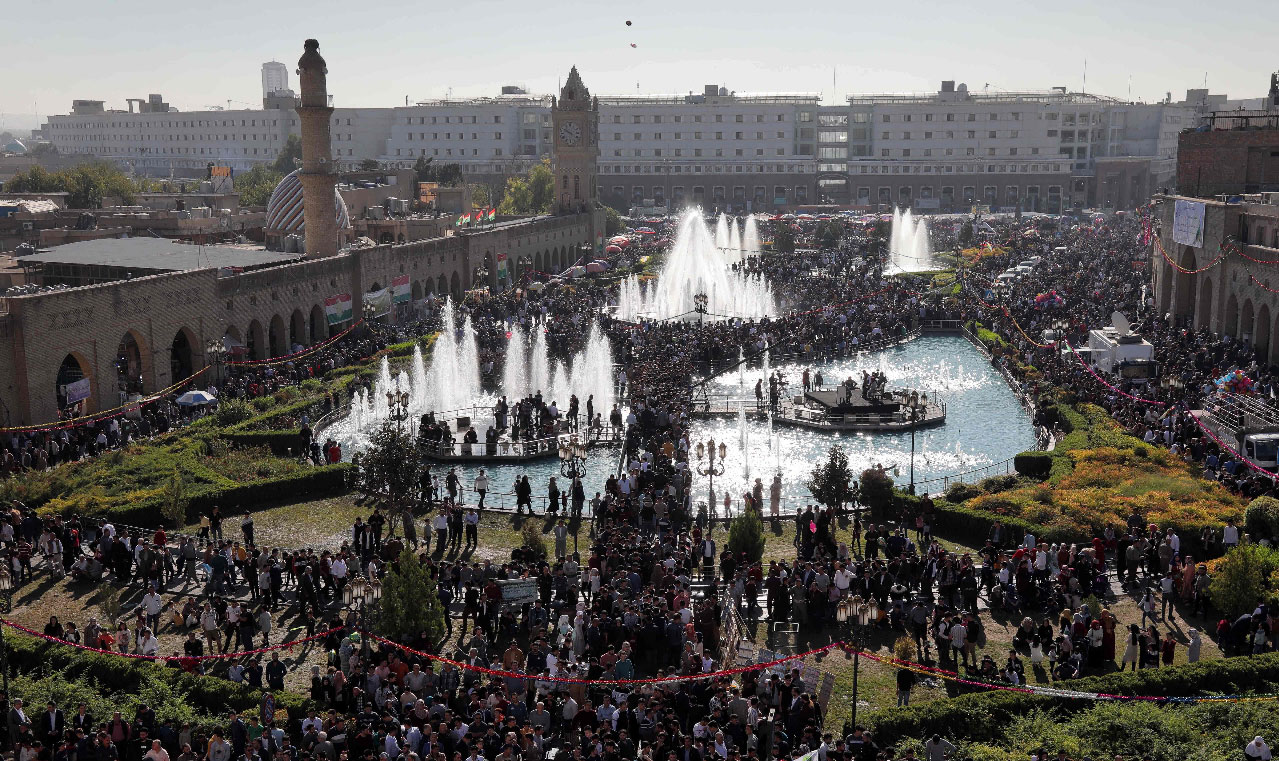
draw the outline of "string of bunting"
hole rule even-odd
[[[1246,253],[1242,244],[1232,237],[1227,239],[1222,243],[1223,248],[1229,247],[1230,252],[1255,263],[1262,264],[1279,264],[1279,260],[1266,260],[1258,259]]]
[[[882,656],[863,650],[861,656],[885,665],[978,688],[1050,697],[1106,701],[1135,701],[1182,704],[1205,702],[1258,702],[1279,700],[1279,694],[1243,695],[1171,696],[1128,695],[1064,689],[1048,686],[1027,684],[1022,686],[974,680],[961,676],[957,672],[928,666],[887,656]],[[851,648],[845,647],[845,651],[849,652]]]
[[[54,422],[0,428],[0,432],[28,432],[62,430],[113,418],[155,402],[192,382],[209,369],[207,365],[185,379],[155,393],[145,399],[136,400],[113,408]]]
[[[107,655],[113,655],[138,660],[166,661],[175,659],[194,661],[229,659],[261,654],[279,650],[290,650],[295,646],[322,639],[347,627],[339,626],[310,636],[271,646],[249,650],[199,656],[168,656],[118,652],[113,650],[92,647],[43,633],[9,620],[0,618],[0,626],[9,627],[33,637],[80,650]]]
[[[1254,471],[1266,476],[1272,480],[1276,478],[1276,474],[1261,467],[1253,463],[1245,457],[1241,455],[1232,447],[1220,438],[1210,429],[1206,427],[1198,417],[1194,415],[1187,409],[1186,412],[1195,422],[1199,429],[1215,442],[1224,450],[1230,452],[1235,460],[1244,464]]]
[[[265,366],[287,362],[296,361],[328,348],[361,325],[365,321],[361,319],[339,333],[320,343],[291,354],[278,357],[258,360],[249,360],[229,361],[224,364],[230,366]]]
[[[1225,256],[1227,252],[1227,248],[1223,245],[1219,250],[1218,254],[1210,263],[1203,267],[1198,269],[1188,269],[1177,264],[1168,254],[1164,248],[1158,236],[1154,238],[1155,247],[1171,267],[1182,274],[1199,274],[1213,267],[1221,261]]]
[[[842,641],[829,644],[823,647],[761,663],[693,675],[677,675],[645,679],[616,679],[612,680],[541,676],[471,665],[442,656],[414,649],[366,631],[360,632],[372,640],[416,656],[451,665],[457,668],[500,678],[529,679],[566,684],[639,684],[672,683],[722,678],[748,672],[766,669],[789,662],[824,653],[832,649],[844,645]]]
[[[1094,379],[1112,391],[1121,396],[1137,402],[1149,404],[1161,407],[1166,407],[1170,405],[1166,402],[1153,400],[1135,396],[1121,390],[1101,377],[1078,353],[1072,345],[1063,340],[1065,344],[1079,361],[1082,366],[1092,375]]]
[[[1250,274],[1249,276],[1252,282],[1259,287],[1271,293],[1279,293],[1279,290],[1273,289],[1259,281],[1254,275]]]

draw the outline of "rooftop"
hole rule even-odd
[[[46,263],[131,268],[142,270],[183,271],[210,268],[234,267],[253,268],[281,264],[299,259],[298,255],[283,254],[252,248],[221,245],[194,245],[161,238],[112,238],[71,243],[18,258],[18,264],[42,264]]]

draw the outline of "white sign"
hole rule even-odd
[[[532,603],[536,601],[538,593],[535,579],[513,579],[509,580],[497,580],[502,596],[502,605],[516,607],[521,606],[525,603]]]
[[[66,393],[66,402],[68,405],[89,398],[91,391],[89,378],[84,378],[77,381],[65,385]]]
[[[1175,202],[1172,239],[1175,243],[1198,248],[1203,246],[1203,241],[1206,205],[1201,202],[1179,200]]]

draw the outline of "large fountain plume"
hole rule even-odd
[[[732,270],[729,266],[741,253],[731,247],[734,242],[740,247],[743,239],[730,232],[728,220],[721,215],[713,237],[698,210],[691,210],[680,219],[673,244],[657,282],[646,287],[633,275],[621,284],[618,300],[618,317],[625,320],[650,319],[697,319],[695,295],[707,295],[707,319],[728,317],[753,318],[777,315],[776,299],[769,285],[760,277],[748,276]],[[721,238],[732,251],[726,253],[716,244]]]
[[[348,456],[367,447],[370,437],[390,416],[387,392],[408,392],[410,425],[425,412],[434,412],[449,424],[454,416],[471,417],[480,429],[492,422],[491,409],[499,396],[507,396],[509,403],[540,391],[546,404],[556,400],[561,411],[567,410],[571,395],[577,394],[584,415],[588,398],[594,396],[594,410],[607,418],[615,399],[611,343],[597,323],[591,324],[584,347],[567,361],[551,361],[543,326],[535,323],[531,329],[534,335],[531,345],[519,324],[510,327],[501,384],[492,394],[482,389],[476,332],[468,315],[458,324],[453,302],[447,301],[443,310],[442,325],[428,366],[419,345],[415,347],[408,370],[393,374],[387,357],[382,358],[372,392],[357,391],[345,418],[326,428],[321,434],[336,439]]]
[[[895,208],[893,214],[890,243],[891,268],[897,272],[912,272],[925,271],[932,268],[932,253],[927,224],[924,218],[916,218],[909,209],[903,210]]]

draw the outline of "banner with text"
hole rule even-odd
[[[1172,239],[1175,243],[1198,248],[1203,246],[1206,204],[1199,202],[1178,200],[1175,202]]]
[[[352,302],[350,293],[343,293],[325,299],[325,314],[329,325],[336,325],[352,319]]]

